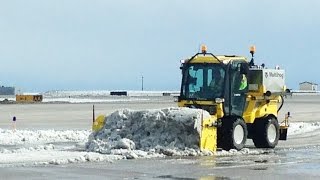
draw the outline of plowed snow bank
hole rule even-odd
[[[169,155],[177,154],[182,155],[196,154],[200,153],[199,148],[199,136],[201,121],[202,117],[206,117],[210,116],[208,112],[199,109],[181,108],[165,108],[167,109],[162,109],[138,111],[128,110],[130,109],[119,110],[106,117],[105,126],[99,131],[90,135],[87,145],[87,150],[97,152],[108,154],[119,153],[119,150],[141,150],[147,153],[159,153]]]

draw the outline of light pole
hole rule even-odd
[[[141,81],[142,79],[142,88],[141,88],[143,92],[144,88],[143,79],[144,78],[142,74]]]

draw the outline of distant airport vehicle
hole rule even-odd
[[[43,96],[41,95],[16,95],[16,102],[19,103],[29,103],[38,102],[42,102],[43,98]]]

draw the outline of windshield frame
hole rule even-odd
[[[226,68],[223,64],[217,63],[188,63],[183,66],[182,71],[182,79],[180,95],[180,99],[191,100],[206,100],[211,101],[217,98],[223,98],[224,96],[226,85],[225,86],[226,78]],[[213,87],[219,87],[215,89],[210,89],[209,85],[210,81],[214,80],[213,73],[220,70],[220,85]],[[215,93],[214,90],[218,90]]]

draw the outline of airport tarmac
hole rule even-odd
[[[261,154],[253,154],[215,157],[211,156],[201,157],[176,157],[126,160],[120,160],[111,162],[95,162],[75,163],[55,165],[49,164],[45,165],[15,166],[16,165],[0,167],[1,177],[5,179],[121,179],[170,179],[174,180],[217,179],[307,179],[320,179],[320,174],[319,170],[320,166],[320,129],[297,135],[289,136],[287,141],[280,141],[276,148]],[[92,121],[92,103],[79,103],[75,104],[65,103],[46,103],[42,104],[0,104],[0,128],[4,129],[11,128],[13,115],[17,117],[17,129],[33,129],[86,130],[90,129]],[[304,96],[298,96],[288,97],[284,106],[279,115],[280,120],[288,110],[292,114],[291,122],[320,123],[320,96]],[[125,108],[138,110],[141,109],[154,109],[170,107],[175,107],[178,105],[170,98],[165,99],[155,99],[148,101],[140,101],[100,103],[95,104],[95,114],[108,114],[116,110]],[[245,148],[255,149],[250,141]]]

